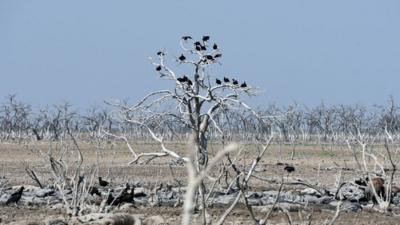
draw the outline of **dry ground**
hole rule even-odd
[[[256,170],[255,175],[266,178],[275,178],[283,174],[287,176],[284,170],[277,163],[286,163],[294,165],[296,169],[295,173],[289,174],[290,178],[300,178],[314,184],[329,186],[333,185],[340,168],[350,168],[350,170],[341,170],[342,179],[351,180],[356,176],[360,176],[360,172],[354,169],[356,167],[350,151],[345,147],[324,147],[312,145],[297,146],[294,160],[290,159],[292,147],[287,145],[281,145],[273,144],[267,151]],[[85,166],[99,165],[99,174],[116,183],[127,181],[142,181],[150,183],[175,182],[174,178],[185,183],[186,170],[184,166],[169,166],[170,158],[157,159],[146,165],[130,165],[126,164],[132,159],[132,154],[124,143],[104,143],[100,144],[86,143],[80,143],[80,147],[83,153]],[[22,162],[26,162],[35,169],[44,183],[49,180],[49,168],[45,158],[39,152],[46,153],[50,150],[56,155],[64,154],[64,157],[72,162],[77,156],[72,144],[67,152],[60,152],[60,143],[0,143],[0,177],[8,181],[10,185],[29,184],[35,184],[27,175]],[[4,223],[15,221],[41,220],[47,216],[60,214],[60,211],[41,209],[30,206],[18,206],[20,208],[0,206],[0,217]],[[372,212],[365,211],[358,213],[343,213],[336,224],[400,224],[400,218]],[[167,219],[170,224],[179,224],[180,208],[166,208],[162,207],[144,208],[139,208],[131,212],[134,213],[148,215],[160,215]],[[240,165],[250,165],[260,147],[250,143],[241,143],[243,155],[238,163]],[[239,206],[232,214],[226,224],[249,224],[249,217],[248,212]],[[131,143],[136,152],[158,151],[160,146],[156,143],[139,142]],[[323,221],[332,217],[332,212],[319,209],[313,209],[313,224],[319,224]],[[277,187],[276,185],[253,179],[251,185],[254,189],[264,189]],[[285,216],[281,213],[273,213],[270,224],[287,224]],[[181,155],[185,155],[187,147],[184,143],[168,143],[167,147],[177,150]],[[210,154],[215,154],[222,146],[210,143]],[[214,216],[221,215],[221,209],[214,209],[209,212]],[[298,212],[291,212],[294,221],[299,221]],[[373,167],[373,162],[369,160],[369,165]],[[394,180],[398,182],[398,175]],[[213,172],[218,173],[218,168]],[[288,189],[295,187],[284,187]],[[264,213],[259,212],[260,216]]]

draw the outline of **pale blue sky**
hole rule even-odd
[[[198,37],[207,33],[220,45],[223,55],[222,66],[214,71],[220,76],[230,74],[264,90],[264,94],[252,100],[252,104],[264,105],[273,102],[286,105],[295,101],[309,105],[319,104],[322,100],[329,104],[375,103],[384,104],[390,94],[400,100],[400,1],[394,0],[379,1],[363,0],[307,1],[261,0],[257,1],[207,0],[200,1],[168,0],[125,1],[75,0],[62,1],[48,0],[0,0],[0,99],[10,93],[17,93],[20,99],[27,101],[34,105],[49,105],[66,100],[79,107],[89,106],[110,98],[138,100],[147,92],[166,86],[157,76],[147,58],[155,53],[161,47],[175,55],[179,53],[179,39],[183,34]]]

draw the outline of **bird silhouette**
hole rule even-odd
[[[222,57],[222,54],[218,53],[219,54],[215,54],[214,57],[214,58],[218,58]]]
[[[158,51],[157,54],[159,56],[164,56],[166,54],[162,51]]]
[[[202,39],[203,42],[205,42],[209,40],[211,38],[208,36],[203,36]]]
[[[242,88],[246,88],[247,86],[246,82],[244,82],[239,86]]]
[[[127,182],[125,189],[115,198],[113,202],[111,201],[113,205],[120,205],[120,204],[125,202],[129,203],[133,202],[134,193],[134,189],[131,189],[130,185]]]
[[[238,85],[238,81],[234,79],[232,79],[232,84],[234,85]]]
[[[220,82],[222,81],[217,78],[216,79],[216,84],[221,85],[222,82]]]
[[[227,83],[231,81],[227,78],[225,77],[223,78],[224,82],[226,82]]]
[[[202,45],[200,46],[202,51],[206,51],[207,50],[205,45]]]
[[[205,55],[204,57],[208,60],[214,60],[214,57],[211,55]]]
[[[176,79],[181,83],[186,82],[188,82],[189,79],[188,78],[185,74],[183,77],[179,78]]]
[[[192,86],[193,84],[191,80],[189,79],[187,79],[187,82],[189,86]]]
[[[181,55],[178,59],[181,61],[183,61],[187,58],[182,54]]]
[[[182,36],[182,39],[186,41],[190,39],[192,39],[192,37],[190,36]]]
[[[156,67],[156,71],[161,71],[162,68],[161,65],[159,65]]]
[[[213,49],[213,50],[217,50],[218,49],[218,45],[215,43],[214,42]]]
[[[97,178],[99,179],[99,185],[103,187],[110,185],[108,184],[110,183],[102,179],[102,177]]]
[[[289,173],[294,172],[295,171],[295,167],[293,166],[287,165],[284,167],[284,171],[285,170]]]
[[[16,203],[16,205],[19,201],[21,199],[24,188],[24,186],[21,186],[18,191],[15,192],[11,194],[11,195],[8,199],[5,204],[7,205],[11,203]]]

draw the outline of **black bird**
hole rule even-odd
[[[239,86],[242,88],[246,88],[247,86],[246,82],[244,82]]]
[[[133,202],[134,193],[134,189],[131,189],[130,185],[127,183],[125,188],[114,200],[113,205],[120,205],[122,203],[126,202],[130,203]]]
[[[90,187],[89,190],[89,194],[93,195],[97,195],[101,197],[101,194],[97,187]]]
[[[159,65],[156,67],[156,71],[161,71],[162,68],[161,65]]]
[[[205,55],[204,57],[208,60],[214,60],[214,57],[211,55]]]
[[[201,45],[200,48],[201,46],[201,50],[206,51],[207,50],[205,45]]]
[[[158,51],[157,54],[159,56],[164,56],[166,54],[162,51]]]
[[[224,82],[226,82],[227,83],[231,81],[227,78],[225,77],[223,78]]]
[[[293,166],[287,165],[284,167],[284,171],[285,170],[289,173],[294,172],[295,171],[295,167]]]
[[[187,58],[182,54],[181,55],[178,59],[181,61],[183,61]]]
[[[208,36],[203,36],[202,39],[203,42],[205,42],[209,40],[211,38]]]
[[[234,79],[232,79],[232,84],[234,85],[238,85],[238,81]]]
[[[194,42],[194,44],[196,51],[201,51],[202,50],[202,46],[200,42],[199,41],[195,41],[197,42]]]
[[[192,39],[192,37],[190,36],[182,36],[182,39],[186,41],[190,39]]]
[[[217,78],[216,79],[216,84],[221,85],[222,82],[220,82],[222,81]]]
[[[219,54],[215,54],[214,57],[215,58],[223,57],[222,56],[222,54],[218,53]]]
[[[217,44],[215,43],[214,42],[213,49],[215,50],[219,49],[218,48]]]
[[[99,179],[99,185],[103,187],[110,185],[108,184],[110,183],[102,179],[102,177],[97,178]]]
[[[179,78],[176,79],[180,82],[182,82],[180,83],[187,82],[189,80],[187,76],[185,74],[183,77]]]
[[[191,80],[189,79],[187,79],[187,82],[189,86],[192,86],[193,84]]]
[[[21,186],[19,190],[11,194],[11,195],[8,200],[7,200],[5,204],[7,205],[11,203],[15,203],[17,204],[21,198],[24,188],[24,186]]]

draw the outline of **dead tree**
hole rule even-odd
[[[172,83],[174,88],[152,92],[147,95],[138,103],[132,106],[121,104],[111,103],[116,106],[120,113],[121,119],[126,122],[137,125],[145,129],[151,134],[152,138],[161,144],[161,152],[147,153],[140,153],[138,154],[131,149],[134,156],[133,162],[137,162],[143,157],[147,157],[153,159],[157,157],[170,156],[183,160],[187,160],[187,158],[180,156],[174,151],[167,149],[163,143],[163,139],[159,134],[157,125],[154,121],[162,121],[168,118],[173,118],[186,127],[188,135],[194,136],[194,146],[197,146],[196,165],[203,166],[207,165],[208,157],[207,147],[208,135],[211,126],[223,135],[223,131],[215,119],[216,115],[228,110],[243,108],[250,111],[256,115],[256,112],[240,99],[243,94],[252,95],[256,94],[253,87],[247,84],[237,84],[232,81],[232,77],[228,77],[223,75],[217,76],[211,76],[209,68],[220,63],[222,54],[218,48],[214,49],[210,46],[208,41],[192,41],[181,39],[181,48],[182,52],[174,59],[176,68],[182,68],[186,74],[175,72],[167,61],[169,55],[166,51],[162,50],[157,53],[157,59],[150,58],[151,61],[160,78]],[[221,80],[225,77],[225,82],[217,82],[216,78]],[[187,73],[191,70],[191,74]]]
[[[219,49],[209,46],[209,38],[204,38],[198,41],[181,40],[181,51],[176,58],[173,66],[167,61],[169,54],[163,50],[157,51],[157,59],[149,58],[160,78],[173,84],[171,89],[155,91],[148,94],[139,102],[132,106],[121,104],[113,103],[117,108],[122,121],[136,125],[148,131],[153,139],[161,145],[161,151],[137,153],[130,145],[126,136],[107,133],[112,136],[125,140],[134,157],[131,163],[138,162],[143,158],[148,158],[143,162],[148,162],[158,157],[168,156],[194,165],[197,174],[206,170],[208,163],[208,148],[207,144],[211,128],[217,130],[224,138],[224,131],[216,119],[217,116],[234,109],[244,109],[257,116],[256,112],[241,99],[241,95],[256,95],[255,89],[244,81],[238,81],[230,76],[224,75],[214,76],[210,75],[210,67],[220,64],[222,55]],[[177,150],[168,149],[165,145],[163,137],[159,131],[164,123],[172,118],[186,128],[186,136],[193,136],[191,144],[195,154],[190,157],[180,155]],[[202,179],[198,185],[199,208],[202,209],[202,214],[205,219],[206,212],[205,197],[206,189]],[[182,68],[185,73],[175,71]]]

